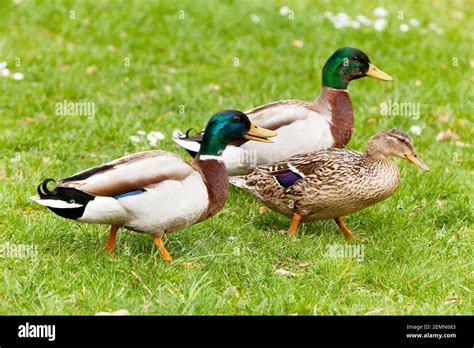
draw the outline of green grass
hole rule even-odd
[[[390,11],[388,28],[380,33],[369,27],[338,30],[321,17],[324,11],[371,16],[378,3],[368,0],[349,2],[258,1],[246,2],[189,1],[176,4],[170,1],[58,2],[0,2],[0,61],[7,61],[11,70],[25,73],[22,82],[0,77],[0,243],[37,245],[40,255],[36,258],[1,257],[0,314],[89,314],[126,309],[133,314],[318,314],[473,314],[472,147],[459,147],[454,140],[436,141],[437,133],[452,127],[465,145],[471,143],[473,114],[473,2],[424,1],[381,4]],[[272,101],[293,98],[313,100],[319,93],[322,66],[335,48],[349,45],[366,51],[374,64],[397,79],[391,84],[367,78],[353,82],[349,87],[356,115],[355,132],[348,148],[363,150],[366,140],[378,130],[395,127],[407,130],[413,125],[427,125],[420,136],[414,136],[416,149],[432,171],[426,174],[401,161],[402,183],[397,192],[387,200],[347,218],[347,224],[357,236],[369,239],[362,262],[349,258],[329,258],[324,255],[330,244],[347,244],[333,220],[301,226],[297,242],[278,232],[288,228],[289,220],[272,212],[259,214],[260,202],[233,187],[226,207],[212,219],[168,236],[166,245],[177,261],[170,265],[161,260],[149,236],[125,231],[119,233],[116,255],[110,259],[102,250],[108,234],[108,227],[81,224],[65,220],[28,200],[44,177],[60,178],[129,153],[150,149],[149,145],[128,140],[138,130],[158,130],[167,135],[158,148],[188,156],[170,140],[172,129],[202,128],[213,113],[226,108],[246,109]],[[380,117],[379,104],[390,99],[421,104],[421,117]],[[64,100],[95,103],[97,111],[95,118],[55,116],[55,104]],[[432,21],[444,30],[444,35],[413,28],[405,34],[399,31],[399,23],[416,17],[424,29]],[[295,11],[293,21],[277,13],[285,4]],[[274,274],[280,268],[297,274],[293,278]],[[294,48],[291,42],[302,39],[304,48]],[[254,24],[249,15],[258,14],[261,22]],[[219,84],[220,90],[210,90],[209,84]],[[86,74],[87,67],[96,66],[94,73]],[[179,10],[185,10],[185,19],[179,19]],[[240,66],[234,68],[234,57],[238,57]],[[406,19],[396,19],[401,9]],[[123,66],[126,58],[130,58],[130,67]],[[15,58],[20,58],[21,66],[15,67]],[[70,19],[70,11],[75,10],[75,19]]]

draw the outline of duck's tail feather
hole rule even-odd
[[[229,178],[229,182],[234,186],[244,189],[248,189],[248,187],[246,183],[246,177],[244,176],[230,176]]]
[[[173,141],[177,144],[182,147],[194,158],[197,154],[199,152],[202,139],[203,135],[203,132],[201,132],[191,136],[189,135],[191,128],[184,134],[179,130],[173,131]]]
[[[38,196],[29,197],[30,199],[41,205],[45,206],[58,215],[65,218],[76,219],[82,216],[86,206],[90,201],[94,200],[95,196],[90,195],[74,188],[58,186],[52,190],[48,189],[47,185],[51,182],[57,182],[51,178],[46,178],[37,188]]]

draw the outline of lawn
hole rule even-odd
[[[0,245],[25,245],[37,248],[37,255],[20,258],[4,252],[1,256],[0,314],[86,314],[126,310],[131,314],[182,314],[305,315],[474,314],[473,296],[472,133],[474,104],[473,1],[424,1],[395,3],[387,1],[225,1],[77,1],[39,2],[7,0],[0,2],[0,62],[7,62],[10,76],[0,76]],[[234,187],[225,208],[214,218],[166,237],[166,244],[176,261],[170,265],[163,261],[148,235],[120,231],[115,255],[111,258],[102,250],[108,235],[108,226],[82,224],[60,218],[27,198],[36,193],[36,187],[46,176],[58,179],[129,153],[160,148],[188,158],[187,153],[172,142],[171,133],[175,128],[200,130],[215,112],[228,108],[245,110],[271,101],[287,99],[315,99],[320,91],[322,66],[335,49],[345,46],[357,47],[367,53],[374,64],[395,78],[392,84],[367,78],[352,82],[349,87],[355,111],[355,133],[347,148],[363,150],[367,139],[380,129],[399,128],[411,133],[420,156],[432,171],[425,173],[398,159],[403,181],[391,198],[345,219],[355,236],[369,239],[363,248],[363,258],[328,256],[329,248],[349,245],[332,220],[303,225],[296,241],[284,234],[290,220],[275,213],[262,211],[257,199]],[[375,19],[373,12],[380,5],[388,11],[386,28],[375,29],[373,25],[336,28],[325,11]],[[420,115],[381,115],[381,104],[390,101],[420,105]],[[65,101],[95,106],[95,115],[58,116],[57,104]],[[138,131],[163,133],[165,138],[152,145]]]

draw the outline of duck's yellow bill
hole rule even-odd
[[[394,79],[393,78],[384,72],[380,70],[375,66],[374,65],[369,63],[369,68],[366,74],[368,76],[382,80],[387,81],[391,81]]]
[[[410,155],[405,155],[405,157],[404,158],[412,163],[420,169],[425,171],[429,171],[429,169],[428,167],[417,155],[413,154],[408,154]]]
[[[274,131],[259,127],[251,122],[251,126],[249,131],[243,137],[244,139],[257,141],[271,143],[272,141],[267,138],[272,137],[273,137],[277,135],[278,134]]]

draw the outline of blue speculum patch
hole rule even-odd
[[[287,188],[291,186],[298,180],[302,178],[302,176],[298,174],[291,171],[290,171],[283,173],[276,176],[276,178],[278,182],[282,187]]]
[[[125,197],[137,195],[142,193],[146,191],[147,190],[141,189],[137,190],[136,190],[125,193],[114,197],[116,199],[124,198]]]

